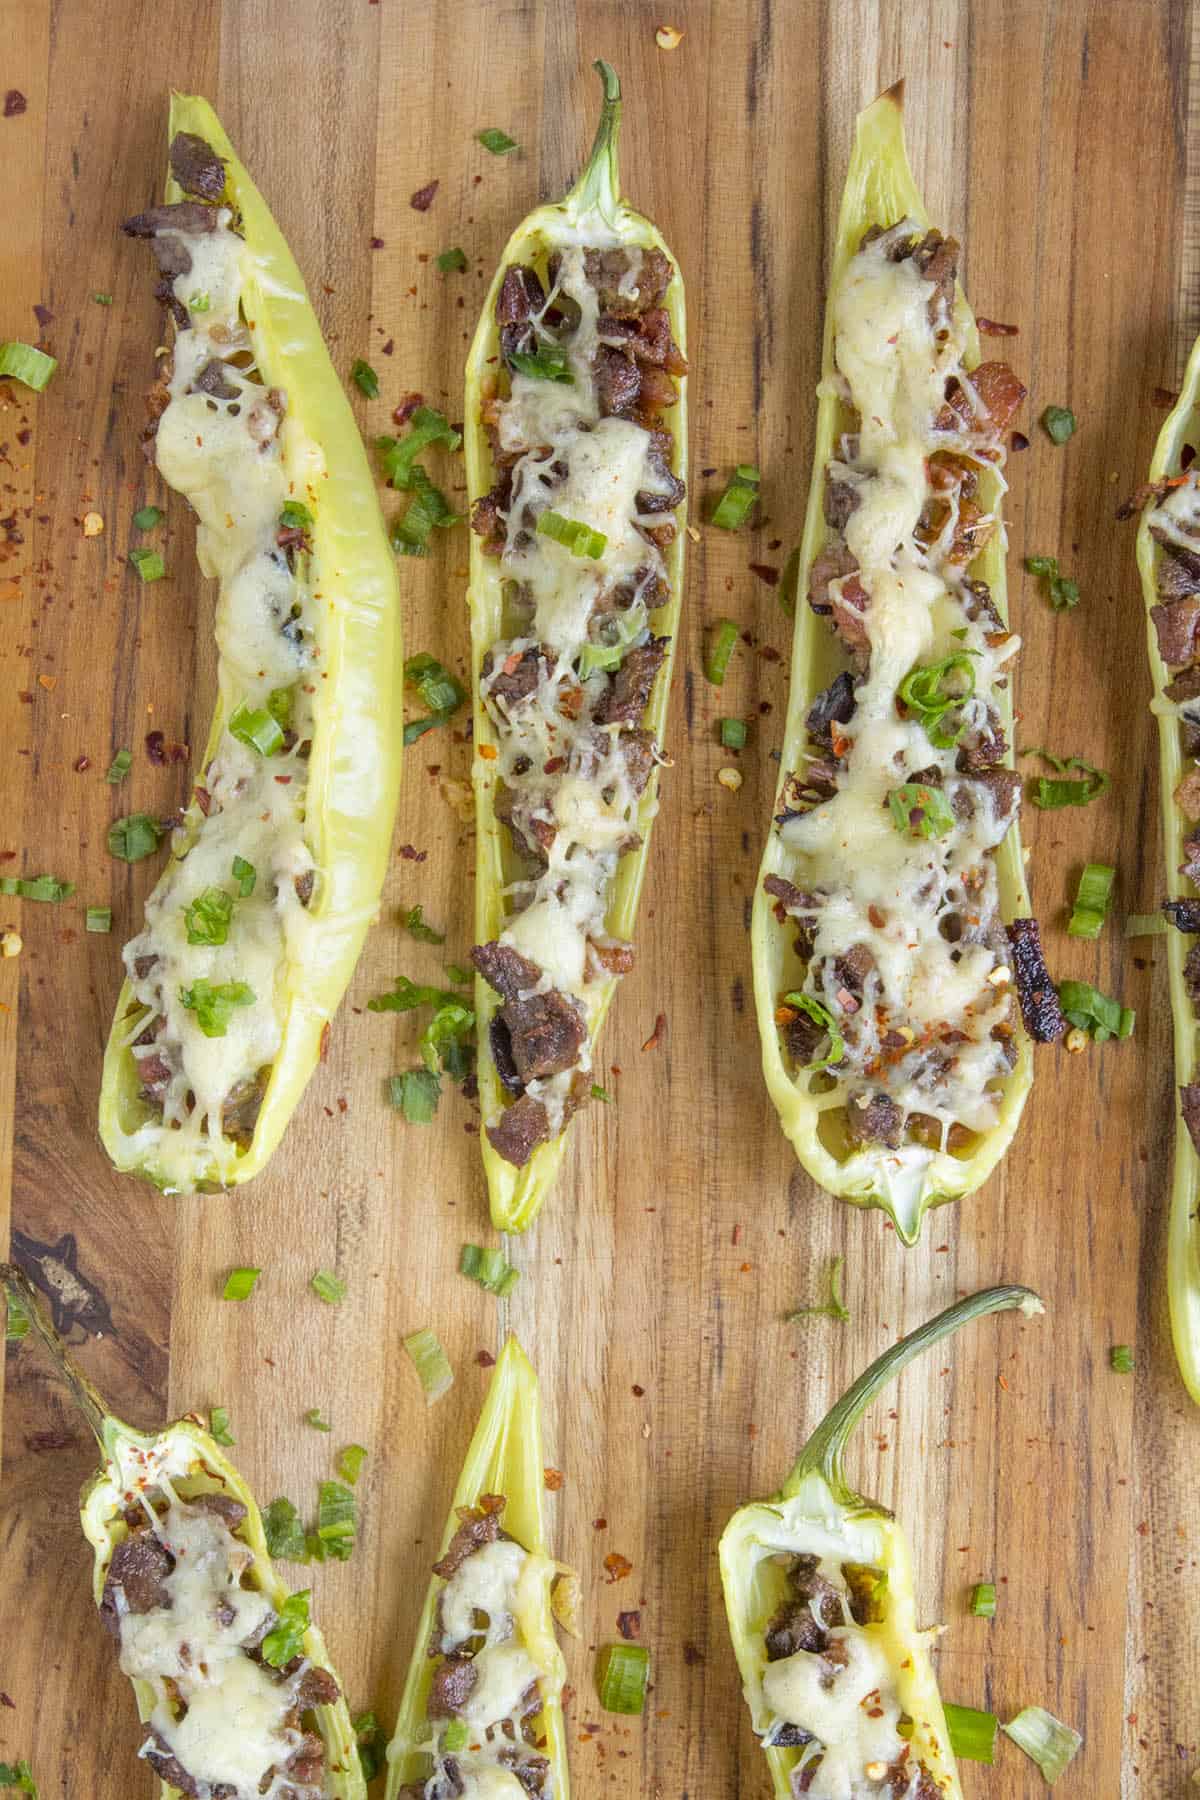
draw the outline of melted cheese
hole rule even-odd
[[[442,1647],[447,1652],[478,1633],[476,1613],[487,1614],[486,1642],[497,1642],[512,1635],[516,1588],[528,1555],[519,1544],[508,1540],[498,1540],[481,1547],[466,1560],[447,1583],[441,1594]]]

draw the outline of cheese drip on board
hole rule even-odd
[[[160,1118],[143,1129],[157,1137],[154,1161],[183,1188],[203,1146],[223,1177],[251,1134],[271,1065],[280,1048],[290,968],[306,960],[311,927],[306,913],[319,877],[304,831],[308,755],[313,731],[312,696],[320,676],[320,632],[303,525],[289,527],[285,506],[311,508],[320,455],[287,417],[287,394],[264,385],[250,328],[242,312],[247,248],[221,207],[213,229],[160,229],[188,266],[170,283],[177,329],[154,446],[155,461],[167,484],[187,497],[197,516],[196,551],[201,571],[219,582],[216,616],[222,734],[197,783],[196,804],[174,836],[171,861],[147,903],[144,928],[123,950],[136,1005],[128,1031],[146,1102]],[[214,1012],[206,997],[215,989],[235,997]],[[226,914],[214,927],[203,915]]]
[[[849,1144],[879,1143],[913,1158],[957,1147],[996,1124],[1004,1080],[1015,1061],[1008,945],[1000,915],[995,853],[1017,812],[1020,782],[1004,762],[1008,747],[999,716],[1010,662],[1019,647],[970,565],[1000,524],[1002,429],[1024,392],[1003,364],[965,371],[966,327],[953,308],[956,246],[909,220],[866,236],[831,298],[836,375],[829,379],[848,422],[826,471],[825,517],[832,534],[813,564],[809,602],[832,622],[852,667],[817,699],[809,716],[810,760],[791,772],[777,829],[787,854],[785,880],[768,881],[782,914],[800,921],[804,1004],[781,995],[783,1041],[798,1072],[815,1069],[823,1106],[843,1105]]]

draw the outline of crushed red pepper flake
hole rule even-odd
[[[604,1567],[606,1571],[606,1580],[610,1585],[626,1577],[632,1572],[633,1564],[624,1556],[615,1552],[611,1552],[604,1558]]]
[[[1002,323],[983,316],[977,316],[976,322],[979,333],[983,336],[994,337],[1014,337],[1019,335],[1019,326]]]
[[[439,181],[435,179],[411,194],[410,201],[411,208],[420,212],[426,212],[432,204],[439,187]]]
[[[645,1391],[644,1387],[636,1383],[632,1385],[631,1392],[636,1397],[644,1397]]]
[[[424,397],[420,392],[410,391],[403,396],[399,405],[393,410],[392,417],[394,422],[398,425],[404,425],[416,409],[424,403]]]
[[[659,1013],[656,1017],[654,1028],[652,1034],[642,1045],[642,1051],[648,1051],[657,1047],[661,1043],[666,1032],[667,1020],[665,1013]]]
[[[369,247],[373,250],[378,250],[384,248],[384,241],[382,237],[376,236],[372,236],[369,240]]]
[[[482,1368],[489,1368],[494,1366],[496,1360],[494,1356],[485,1349],[482,1349],[477,1352],[475,1359],[477,1365]]]
[[[636,1610],[618,1612],[617,1618],[617,1630],[626,1641],[633,1641],[639,1637],[641,1623],[640,1612]]]
[[[543,1470],[545,1487],[550,1491],[556,1492],[562,1489],[564,1482],[564,1477],[561,1471],[552,1467],[547,1467]]]
[[[773,587],[778,585],[781,577],[781,570],[775,566],[751,562],[749,566],[751,572],[769,586]]]
[[[20,116],[26,112],[28,104],[26,97],[20,90],[13,88],[6,92],[4,101],[3,114],[5,118]]]
[[[326,1021],[321,1030],[319,1050],[319,1061],[324,1062],[327,1057],[331,1033],[330,1021]]]

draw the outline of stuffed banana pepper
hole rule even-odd
[[[1010,672],[1019,641],[1006,627],[1002,502],[1005,431],[1026,391],[1004,362],[980,362],[977,329],[956,283],[959,245],[929,226],[905,156],[900,94],[893,89],[860,116],[840,217],[827,308],[814,475],[801,551],[789,709],[774,816],[763,859],[752,927],[756,999],[767,1083],[786,1132],[807,1172],[837,1197],[886,1209],[905,1243],[915,1241],[926,1207],[974,1191],[1008,1147],[1031,1080],[1030,1055],[1018,1022],[1007,921],[1028,910],[1016,824],[1021,782],[1012,765]]]
[[[1167,948],[1179,1101],[1168,1234],[1167,1281],[1172,1332],[1181,1373],[1192,1398],[1200,1403],[1200,942],[1200,486],[1193,461],[1200,446],[1200,342],[1191,354],[1180,398],[1161,429],[1147,482],[1120,510],[1125,518],[1140,513],[1137,556],[1148,614],[1148,649],[1160,738],[1161,794],[1168,897],[1162,908],[1170,925]]]
[[[418,1638],[389,1752],[387,1800],[513,1800],[534,1794],[541,1800],[567,1800],[569,1783],[561,1705],[565,1665],[555,1638],[550,1591],[560,1568],[547,1553],[543,1503],[545,1486],[537,1377],[514,1337],[509,1339],[496,1364],[485,1405],[467,1456],[418,1629]]]
[[[953,1305],[883,1353],[851,1387],[809,1439],[778,1496],[740,1508],[721,1537],[720,1564],[728,1622],[747,1700],[780,1800],[802,1795],[825,1800],[961,1800],[961,1789],[929,1649],[937,1632],[917,1629],[910,1552],[904,1533],[888,1510],[852,1491],[843,1475],[842,1451],[867,1406],[909,1362],[971,1320],[990,1312],[1017,1308],[1030,1317],[1044,1310],[1036,1295],[1021,1286],[988,1289]]]
[[[470,590],[475,711],[477,1006],[484,1157],[496,1226],[520,1231],[532,1221],[555,1175],[569,1119],[594,1093],[595,1041],[617,982],[634,964],[633,933],[654,815],[674,642],[681,599],[685,442],[683,284],[657,230],[619,198],[617,156],[621,88],[611,68],[597,63],[604,85],[603,111],[591,160],[566,200],[534,211],[509,239],[467,361],[465,437],[473,529]]]
[[[187,1417],[154,1434],[135,1431],[114,1417],[71,1358],[26,1277],[13,1267],[2,1267],[0,1279],[30,1318],[100,1444],[104,1466],[83,1491],[80,1519],[94,1554],[94,1597],[121,1668],[132,1681],[144,1732],[138,1753],[160,1778],[162,1800],[364,1800],[366,1791],[350,1716],[320,1634],[310,1621],[308,1593],[289,1594],[279,1581],[267,1551],[259,1509],[241,1478],[197,1420]]]
[[[143,929],[123,951],[127,975],[106,1055],[100,1111],[101,1134],[112,1161],[174,1191],[244,1182],[264,1167],[300,1099],[373,917],[386,868],[401,765],[400,642],[395,570],[361,440],[288,246],[205,100],[175,95],[171,103],[168,202],[125,222],[124,231],[152,247],[172,339],[150,400],[147,452],[169,485],[186,496],[196,513],[200,570],[217,579],[218,699],[190,804],[174,835],[170,860],[147,903]]]

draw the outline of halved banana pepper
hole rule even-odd
[[[104,1465],[81,1493],[81,1526],[94,1554],[94,1597],[104,1626],[116,1641],[121,1669],[130,1677],[145,1730],[139,1753],[160,1777],[162,1800],[186,1794],[200,1800],[258,1800],[259,1795],[287,1795],[292,1800],[365,1800],[366,1790],[350,1715],[319,1630],[309,1622],[308,1593],[292,1594],[280,1583],[266,1546],[261,1515],[251,1492],[198,1419],[189,1415],[153,1434],[134,1430],[113,1415],[69,1354],[26,1276],[14,1267],[0,1265],[0,1283],[26,1312],[100,1445]]]
[[[1200,1404],[1200,1020],[1200,720],[1200,490],[1194,466],[1200,444],[1200,340],[1191,353],[1179,399],[1161,428],[1147,482],[1120,511],[1125,517],[1140,511],[1137,557],[1147,612],[1148,650],[1154,695],[1151,706],[1159,725],[1161,799],[1168,899],[1162,908],[1171,927],[1166,944],[1174,1031],[1175,1077],[1179,1087],[1167,1253],[1167,1284],[1171,1327],[1181,1374],[1192,1398]]]
[[[915,1242],[926,1209],[976,1190],[1011,1142],[1031,1082],[1031,1050],[1017,1020],[1006,923],[1029,910],[1015,817],[1021,789],[1013,764],[1009,660],[1019,646],[1006,626],[1002,432],[1025,392],[1005,363],[980,361],[978,330],[956,281],[958,245],[931,228],[906,158],[899,87],[860,114],[839,220],[826,315],[812,485],[798,565],[790,697],[775,809],[754,903],[751,946],[765,1079],[786,1133],[807,1173],[836,1197],[887,1211],[904,1243]]]
[[[543,1800],[568,1800],[569,1779],[561,1699],[566,1667],[555,1637],[550,1589],[562,1570],[547,1552],[544,1512],[545,1478],[538,1379],[515,1338],[509,1338],[497,1362],[479,1422],[466,1457],[418,1629],[417,1640],[389,1750],[387,1800],[517,1800],[532,1794]]]
[[[531,213],[509,240],[468,355],[464,434],[472,523],[470,590],[477,839],[476,950],[482,1149],[495,1225],[522,1231],[533,1221],[556,1174],[570,1117],[600,1088],[592,1067],[595,1044],[618,980],[633,964],[632,938],[649,849],[682,584],[686,442],[684,285],[657,229],[620,199],[617,157],[621,89],[613,70],[599,62],[605,99],[591,159],[566,199]]]
[[[157,293],[173,320],[173,343],[151,398],[147,453],[198,514],[197,553],[202,572],[217,577],[218,698],[190,804],[174,835],[170,860],[147,903],[145,927],[124,951],[127,971],[105,1057],[100,1105],[100,1134],[114,1163],[172,1192],[240,1184],[259,1172],[275,1149],[312,1073],[376,909],[387,866],[400,771],[402,666],[396,573],[363,445],[298,270],[284,239],[206,100],[175,94],[171,100],[168,202],[126,222],[125,233],[150,241],[162,276]],[[127,840],[154,828],[142,814],[128,823],[124,853],[145,854]]]
[[[845,1480],[841,1461],[848,1438],[875,1397],[907,1364],[969,1321],[991,1312],[1018,1309],[1030,1317],[1044,1310],[1036,1294],[1021,1286],[991,1288],[958,1302],[888,1349],[863,1373],[811,1436],[778,1495],[740,1508],[722,1535],[719,1554],[727,1617],[746,1699],[780,1800],[807,1793],[814,1800],[871,1800],[876,1795],[918,1800],[961,1800],[961,1790],[929,1649],[937,1632],[917,1629],[910,1550],[903,1531],[887,1508],[856,1493]]]

